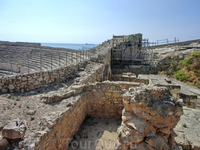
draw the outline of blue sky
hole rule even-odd
[[[127,35],[137,33],[142,33],[144,38],[149,38],[151,42],[161,39],[167,39],[172,40],[175,36],[181,41],[187,40],[200,39],[200,0],[0,0],[0,40],[5,41],[37,42],[68,43],[92,43],[99,44],[108,39],[111,39],[113,35]]]

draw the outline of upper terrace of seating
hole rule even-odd
[[[25,43],[24,45],[21,43],[16,43],[0,42],[0,63],[1,61],[0,69],[9,70],[11,71],[23,73],[28,72],[33,72],[43,70],[50,70],[60,67],[66,66],[68,65],[77,63],[85,59],[88,59],[90,55],[91,57],[91,52],[89,53],[86,51],[75,50],[62,48],[56,48],[43,46],[37,45],[39,44],[33,45]]]

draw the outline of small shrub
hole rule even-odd
[[[181,71],[176,71],[178,72],[174,72],[174,75],[176,78],[177,79],[184,82],[189,81],[191,81],[191,79],[185,75],[185,73]]]
[[[15,105],[18,103],[14,102],[14,106]]]
[[[183,124],[182,127],[187,128],[187,125],[185,124]]]
[[[180,65],[184,67],[184,66],[188,66],[188,65],[192,64],[193,60],[193,57],[188,57],[190,58],[187,58],[179,62]]]
[[[9,94],[11,95],[7,98],[14,100],[15,98],[13,94]]]
[[[26,108],[29,109],[30,108],[29,105],[26,105]]]

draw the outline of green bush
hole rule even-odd
[[[189,81],[191,81],[191,79],[185,75],[182,71],[176,71],[178,72],[174,72],[174,75],[176,78],[177,79],[184,82]]]
[[[185,124],[183,124],[182,127],[187,128],[187,125]]]
[[[184,66],[188,66],[188,65],[192,64],[193,60],[193,57],[188,57],[190,58],[187,58],[179,62],[180,65],[184,67]]]

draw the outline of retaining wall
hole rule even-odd
[[[73,66],[69,66],[62,68],[57,69],[50,71],[44,71],[40,72],[23,74],[6,76],[0,78],[0,93],[13,92],[22,92],[31,90],[43,87],[46,87],[50,85],[51,84],[56,83],[65,82],[71,78],[75,75],[77,70],[87,64],[85,63],[87,62],[81,62]]]

